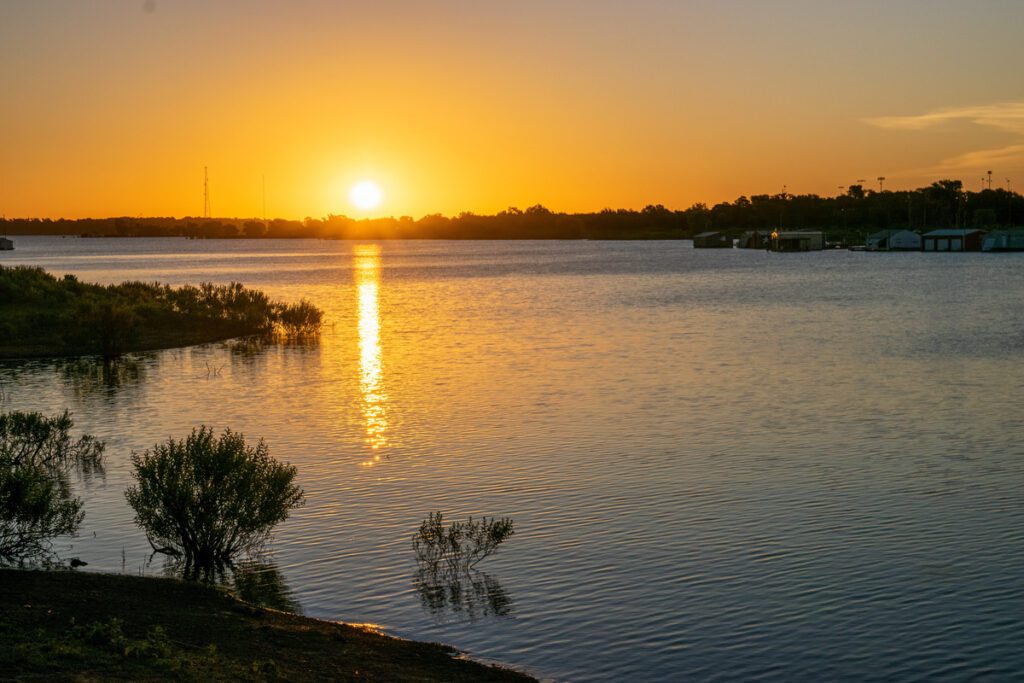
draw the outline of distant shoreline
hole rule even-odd
[[[540,239],[641,240],[689,239],[708,231],[719,231],[734,239],[749,231],[819,231],[827,233],[829,241],[848,244],[863,244],[867,234],[883,230],[909,230],[923,233],[939,229],[1014,229],[1024,223],[1024,195],[1002,188],[968,191],[960,180],[943,179],[913,190],[873,190],[861,184],[850,185],[838,196],[778,194],[753,194],[714,204],[696,203],[685,209],[671,209],[661,204],[650,204],[641,209],[610,209],[571,213],[555,211],[539,204],[523,209],[512,207],[489,216],[464,211],[455,216],[432,214],[416,219],[410,216],[356,219],[341,215],[296,220],[229,217],[121,217],[65,219],[0,218],[0,234],[25,235],[79,235],[117,237],[272,238],[312,238],[366,240],[409,239],[500,240]]]

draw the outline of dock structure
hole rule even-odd
[[[824,233],[819,231],[773,231],[770,236],[769,250],[779,252],[796,252],[819,251],[824,249],[825,245]]]
[[[985,232],[978,229],[954,229],[934,230],[923,235],[923,252],[946,252],[981,251]]]
[[[721,232],[713,231],[699,233],[693,237],[693,248],[733,248],[733,243],[732,238]]]
[[[767,249],[770,241],[770,231],[764,230],[762,231],[747,231],[742,234],[737,244],[738,248],[749,249]]]

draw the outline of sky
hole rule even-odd
[[[675,209],[766,193],[833,195],[862,178],[873,188],[884,175],[886,189],[909,189],[953,177],[975,190],[989,169],[995,185],[1024,190],[1024,43],[1024,3],[1016,0],[922,0],[843,2],[836,0],[487,0],[416,2],[409,0],[0,0],[0,214],[11,217],[202,216],[204,168],[208,169],[210,206],[214,216],[285,218],[486,213],[538,204],[568,212],[663,205]],[[382,202],[368,211],[353,205],[348,190],[366,179],[382,188]]]

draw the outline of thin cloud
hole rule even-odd
[[[881,129],[916,131],[954,122],[967,122],[1002,132],[1024,137],[1024,102],[1006,102],[998,104],[944,108],[918,115],[873,117],[862,120],[867,124]],[[936,172],[945,173],[975,169],[997,167],[1003,168],[1024,166],[1024,139],[1003,147],[971,151],[940,161],[938,165],[928,169],[919,169],[920,172]]]
[[[1015,144],[1001,148],[973,151],[943,160],[938,168],[945,170],[959,170],[996,167],[1003,168],[1016,166],[1024,162],[1024,144]]]
[[[919,115],[875,117],[864,119],[865,123],[879,128],[905,130],[919,130],[954,121],[968,121],[978,125],[1024,135],[1024,102],[1008,102],[999,104],[964,107],[943,108]]]

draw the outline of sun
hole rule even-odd
[[[368,211],[377,208],[380,204],[383,198],[383,192],[379,185],[370,180],[363,180],[352,186],[349,193],[349,198],[353,205],[359,209],[364,211]]]

